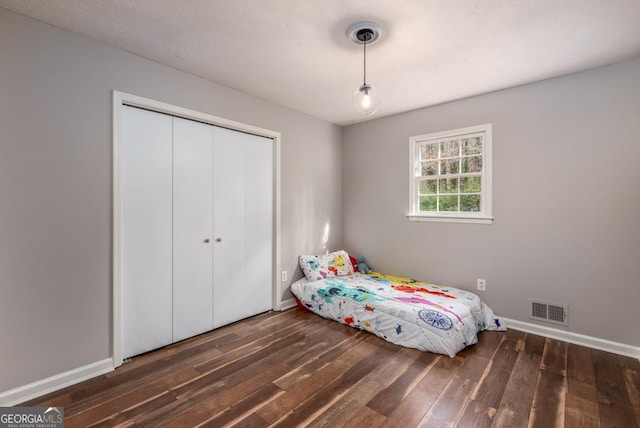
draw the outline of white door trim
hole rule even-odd
[[[122,293],[121,270],[121,220],[122,215],[121,168],[120,162],[121,146],[121,112],[124,105],[132,106],[193,120],[274,139],[274,223],[273,227],[274,239],[274,251],[272,287],[273,297],[273,310],[281,310],[281,288],[278,274],[281,270],[281,252],[280,181],[281,177],[280,148],[281,136],[280,132],[270,130],[187,109],[169,104],[113,90],[113,183],[112,199],[113,203],[113,287],[113,334],[112,344],[113,364],[115,368],[122,364]]]

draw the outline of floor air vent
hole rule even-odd
[[[530,299],[531,303],[531,313],[529,318],[533,319],[567,326],[568,324],[568,306],[555,303]]]

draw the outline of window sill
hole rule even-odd
[[[492,224],[495,218],[491,217],[474,217],[452,216],[439,216],[423,215],[409,214],[406,216],[409,221],[428,222],[438,222],[457,223],[480,224]]]

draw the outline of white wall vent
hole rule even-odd
[[[529,318],[532,319],[567,326],[568,324],[568,305],[564,305],[545,301],[530,299],[531,305],[531,310]]]

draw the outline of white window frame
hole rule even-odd
[[[492,214],[492,124],[487,124],[433,133],[410,137],[409,141],[410,159],[409,171],[410,177],[410,197],[409,212],[406,217],[412,221],[426,221],[445,222],[491,224],[494,220]],[[481,188],[481,212],[464,212],[460,211],[450,212],[435,212],[419,211],[419,179],[422,178],[419,174],[420,169],[418,164],[420,160],[419,149],[420,145],[426,142],[432,142],[463,137],[470,134],[479,134],[484,134],[482,155]],[[432,176],[437,178],[439,174]]]

